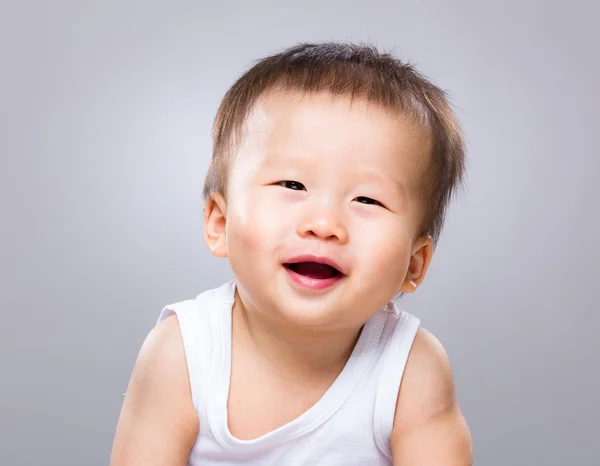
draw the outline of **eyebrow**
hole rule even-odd
[[[400,195],[406,198],[406,188],[404,184],[398,180],[391,177],[382,176],[378,173],[374,172],[367,172],[366,175],[368,178],[376,182],[383,182],[387,183],[391,181],[391,182],[396,188]]]
[[[263,167],[280,166],[289,167],[292,163],[307,167],[312,165],[301,155],[284,154],[277,152],[268,152],[263,159],[260,166]]]

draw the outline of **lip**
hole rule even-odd
[[[306,291],[323,291],[332,287],[346,277],[343,269],[334,261],[329,258],[311,255],[303,255],[289,259],[284,262],[284,268],[290,281],[297,287]],[[329,278],[320,279],[318,278],[311,278],[297,273],[289,267],[285,267],[285,264],[301,263],[302,262],[313,262],[327,265],[336,269],[339,273]]]
[[[313,262],[327,265],[337,270],[342,276],[346,276],[346,270],[337,263],[331,259],[324,257],[307,254],[305,255],[297,256],[290,259],[284,261],[284,264],[290,264],[306,262]]]

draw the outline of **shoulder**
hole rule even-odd
[[[150,331],[142,345],[137,358],[128,389],[136,397],[139,403],[157,403],[156,410],[162,409],[162,404],[168,405],[168,411],[179,410],[179,416],[183,413],[189,414],[183,419],[197,419],[192,401],[191,390],[184,346],[177,314],[172,314],[164,319]]]
[[[136,382],[143,382],[142,388],[152,388],[157,379],[166,376],[171,380],[182,385],[182,390],[188,385],[187,370],[184,348],[177,315],[173,314],[165,318],[151,330],[145,339],[139,352],[133,374],[137,376]]]
[[[419,438],[419,443],[431,441],[437,445],[441,445],[439,436],[452,443],[451,448],[457,450],[457,455],[470,456],[471,446],[470,433],[457,401],[452,371],[448,356],[440,341],[427,330],[420,328],[417,333],[408,359],[398,395],[391,442],[393,451],[394,444],[403,443],[403,439],[412,439]]]
[[[411,422],[444,409],[455,401],[453,374],[446,351],[438,339],[428,331],[423,328],[419,328],[412,346],[403,377],[398,398],[396,417],[396,422],[405,423]]]
[[[199,422],[192,401],[184,349],[176,315],[170,315],[149,332],[139,352],[129,383],[119,419],[113,449],[113,464],[124,464],[130,460],[145,460],[147,464],[157,464],[158,458],[185,458],[193,445],[199,429]]]

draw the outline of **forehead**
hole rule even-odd
[[[363,98],[350,99],[346,96],[335,96],[327,92],[309,93],[286,90],[268,92],[259,99],[246,120],[238,152],[239,156],[254,158],[254,163],[267,164],[280,162],[286,163],[291,159],[313,163],[334,159],[358,166],[369,165],[385,165],[385,169],[417,170],[421,170],[428,162],[431,149],[429,133],[408,118]]]

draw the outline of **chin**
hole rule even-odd
[[[304,303],[290,302],[288,301],[283,303],[274,303],[274,310],[277,314],[279,318],[287,324],[295,326],[299,328],[320,328],[337,327],[336,323],[339,323],[342,314],[339,309],[325,303]]]
[[[287,323],[305,327],[329,326],[339,322],[348,307],[347,296],[343,291],[345,279],[329,286],[322,286],[311,284],[307,287],[290,280],[285,270],[275,282],[279,282],[276,293],[271,296],[277,296],[270,306],[277,315]]]

